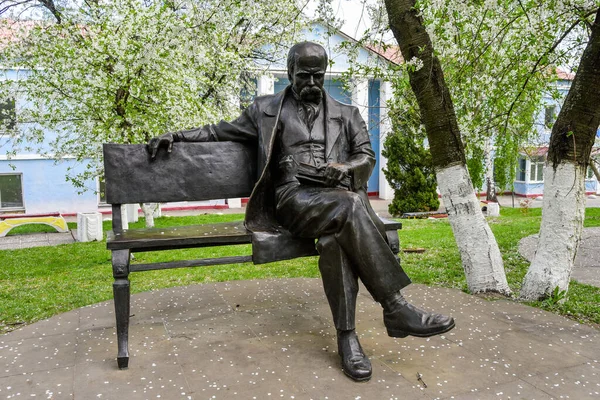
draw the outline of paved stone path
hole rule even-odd
[[[75,241],[72,233],[70,232],[61,233],[57,232],[51,232],[49,233],[37,233],[13,235],[0,238],[0,250],[5,250],[27,248],[31,247],[50,246],[72,243]]]
[[[600,399],[600,331],[553,314],[505,300],[487,301],[456,290],[413,285],[405,289],[405,294],[414,304],[454,315],[457,327],[443,336],[426,339],[413,338],[395,339],[386,336],[381,309],[362,289],[359,299],[358,328],[363,346],[373,362],[373,378],[367,383],[353,383],[341,372],[330,312],[319,279],[277,279],[204,284],[147,292],[133,296],[130,335],[130,369],[119,371],[116,366],[116,343],[112,302],[106,302],[72,311],[0,336],[0,398],[85,399],[377,399],[579,399]],[[416,378],[421,373],[426,389]]]
[[[582,234],[582,238],[574,264],[571,278],[579,282],[600,287],[600,227],[584,228]],[[519,244],[519,251],[522,256],[531,261],[536,250],[539,236],[538,234],[522,238]]]

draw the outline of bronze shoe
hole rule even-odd
[[[357,336],[355,330],[342,331],[338,330],[337,334],[338,346],[338,353],[341,358],[341,363],[343,371],[347,376],[356,381],[368,381],[372,375],[372,367],[368,358],[364,353]]]
[[[404,302],[404,304],[394,307],[390,310],[384,308],[384,322],[389,336],[402,338],[407,336],[428,337],[444,333],[449,331],[454,328],[455,323],[453,318],[445,315],[433,313],[429,313],[416,307],[409,303]]]

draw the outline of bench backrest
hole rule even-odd
[[[161,202],[193,201],[245,197],[250,195],[257,177],[256,166],[256,150],[251,146],[233,142],[210,142],[206,143],[174,143],[171,154],[161,148],[154,160],[150,158],[146,145],[103,144],[106,191],[106,202],[115,205],[145,202]]]

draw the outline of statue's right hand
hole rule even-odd
[[[161,147],[165,147],[169,153],[172,151],[173,143],[174,141],[172,133],[165,133],[165,134],[152,138],[148,143],[148,150],[151,156],[151,160],[155,158],[159,148]]]

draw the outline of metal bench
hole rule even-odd
[[[192,201],[247,197],[251,194],[256,178],[256,150],[240,143],[228,142],[211,142],[206,143],[175,143],[171,153],[160,151],[155,160],[151,160],[145,145],[127,145],[105,144],[103,148],[107,203],[112,205],[112,231],[107,234],[107,248],[112,251],[113,286],[118,346],[117,362],[120,369],[127,368],[129,360],[128,345],[128,333],[130,310],[130,291],[129,272],[250,262],[257,264],[301,257],[317,255],[314,240],[295,238],[288,231],[275,234],[248,231],[242,221],[167,228],[155,228],[122,230],[121,205],[130,203]],[[232,245],[252,243],[252,254],[248,255],[142,264],[130,263],[130,253],[190,248]],[[384,221],[390,246],[396,254],[400,251],[397,230],[402,228],[400,222]]]

